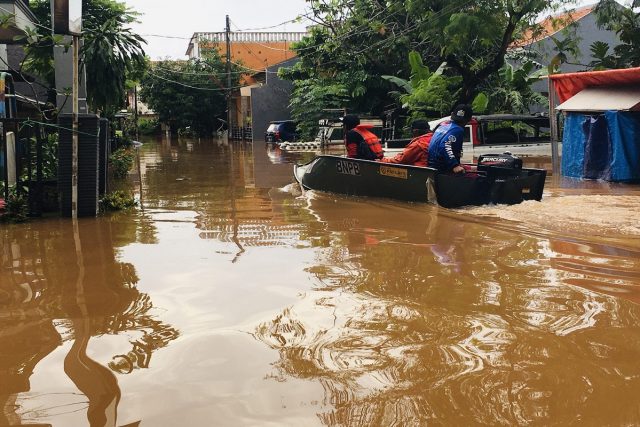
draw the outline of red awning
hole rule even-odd
[[[640,67],[637,68],[621,69],[598,71],[562,74],[556,74],[548,76],[553,80],[556,92],[561,104],[587,87],[628,85],[635,84],[640,84]]]

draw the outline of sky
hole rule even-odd
[[[161,0],[123,0],[127,5],[142,14],[139,23],[134,25],[133,29],[147,40],[146,53],[153,60],[170,57],[174,59],[184,59],[189,41],[194,32],[213,32],[224,31],[225,23],[225,15],[229,14],[233,30],[273,26],[295,18],[305,12],[306,7],[305,0],[179,0],[175,1]],[[289,23],[280,27],[266,29],[265,31],[303,31],[310,21],[303,21],[299,23]],[[577,6],[595,3],[597,0],[577,0]],[[616,0],[620,3],[627,3],[629,0]]]
[[[212,32],[225,31],[225,14],[230,16],[232,30],[272,26],[295,18],[304,13],[306,5],[304,0],[181,0],[174,1],[162,0],[124,0],[127,5],[143,15],[139,18],[141,22],[133,25],[133,29],[147,40],[146,53],[153,60],[169,57],[176,59],[184,59],[189,40],[194,32]],[[302,23],[292,23],[264,31],[304,31],[306,24]],[[151,36],[160,35],[165,37]]]

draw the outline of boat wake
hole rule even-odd
[[[497,205],[467,208],[463,211],[467,214],[512,221],[525,224],[527,229],[533,228],[554,233],[607,238],[640,238],[640,223],[635,212],[640,211],[640,198],[636,196],[596,195],[568,195],[570,196],[547,197],[542,202],[532,201],[527,201],[518,205],[507,206]]]
[[[277,190],[283,193],[288,193],[294,196],[295,197],[300,196],[302,193],[300,186],[298,183],[291,183]]]

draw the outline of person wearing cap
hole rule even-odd
[[[429,123],[425,120],[414,120],[411,125],[413,139],[409,143],[403,150],[402,152],[393,157],[386,157],[381,160],[382,162],[389,163],[403,164],[426,167],[427,165],[427,158],[429,145],[433,135],[430,129]]]
[[[472,115],[472,109],[469,105],[463,104],[456,106],[451,115],[451,120],[441,123],[434,133],[428,151],[429,166],[443,172],[464,173],[465,169],[460,163],[464,134],[464,127],[471,121]]]
[[[347,157],[351,158],[377,161],[383,158],[383,149],[379,139],[371,130],[373,125],[361,125],[359,117],[355,115],[347,115],[342,118],[345,131],[345,143],[347,151]]]

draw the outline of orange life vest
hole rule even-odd
[[[374,126],[370,125],[357,125],[353,130],[357,132],[363,139],[365,143],[377,159],[382,159],[384,155],[382,146],[378,137],[373,133],[369,130]]]

